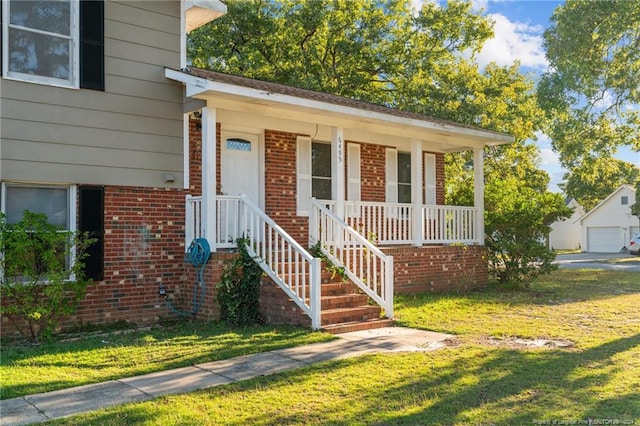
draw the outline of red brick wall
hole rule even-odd
[[[89,287],[86,297],[76,317],[70,320],[77,322],[104,323],[120,320],[124,320],[139,324],[151,323],[170,315],[159,292],[160,284],[170,291],[183,283],[185,274],[184,263],[184,200],[185,194],[184,190],[129,187],[105,187],[105,205],[104,280]]]
[[[186,272],[184,258],[184,207],[185,191],[180,189],[169,189],[134,187],[105,187],[104,200],[104,280],[90,285],[77,313],[60,324],[65,328],[87,324],[105,324],[122,320],[140,325],[154,323],[160,319],[174,315],[165,304],[164,297],[158,293],[162,285],[170,295],[190,292],[190,286],[185,284]],[[2,317],[2,335],[14,332],[7,319]]]
[[[486,250],[484,246],[426,246],[424,247],[408,247],[382,248],[383,252],[394,257],[394,288],[396,294],[412,294],[435,291],[467,290],[474,288],[485,286],[488,280]]]
[[[373,202],[386,202],[386,147],[378,145],[368,144],[361,144],[361,200]]]
[[[271,217],[304,247],[308,241],[308,217],[297,217],[297,210],[296,189],[297,185],[296,172],[296,146],[297,134],[269,130],[265,130],[265,184],[266,188],[265,205],[265,213]]]

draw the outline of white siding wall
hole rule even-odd
[[[573,199],[568,206],[574,209],[572,216],[565,220],[554,222],[551,226],[551,231],[549,235],[549,246],[557,250],[573,250],[582,248],[582,229],[579,220],[584,214],[584,209],[575,202]]]
[[[638,226],[638,217],[631,215],[630,207],[635,201],[635,193],[631,187],[624,186],[619,189],[607,199],[597,206],[591,211],[581,220],[583,248],[587,251],[592,251],[591,247],[598,247],[598,243],[589,241],[590,228],[592,237],[602,231],[592,231],[597,228],[609,228],[609,231],[614,233],[619,247],[612,251],[617,251],[628,245],[632,230]],[[621,196],[626,196],[628,200],[628,205],[621,205]]]
[[[182,87],[164,77],[164,67],[180,67],[180,1],[112,1],[106,0],[105,7],[105,92],[82,89],[71,89],[0,79],[2,144],[0,178],[4,180],[117,185],[182,187],[182,122],[183,102]],[[164,184],[162,175],[171,172],[175,177],[175,183]]]

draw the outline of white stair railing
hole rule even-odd
[[[321,250],[333,264],[344,269],[346,274],[355,284],[384,309],[387,318],[393,318],[393,257],[386,255],[370,241],[346,223],[321,203],[313,199],[310,213],[309,234],[311,245],[319,244]]]
[[[244,196],[229,196],[217,195],[216,200],[216,241],[208,242],[217,249],[237,247],[237,238],[245,238],[248,244],[247,251],[280,288],[311,318],[312,328],[318,330],[321,326],[321,260],[312,256],[258,207]],[[193,239],[203,237],[201,206],[202,197],[187,195],[186,200],[185,236],[187,248]]]
[[[258,207],[244,196],[218,196],[219,229],[225,229],[228,235],[246,239],[248,253],[253,257],[263,270],[311,319],[313,329],[319,329],[321,325],[321,260],[314,257],[297,242]],[[225,210],[219,209],[224,206]],[[226,217],[223,212],[227,213]]]

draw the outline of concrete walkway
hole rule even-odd
[[[390,327],[342,334],[334,341],[266,352],[133,377],[0,401],[0,423],[4,426],[40,423],[48,420],[62,418],[111,406],[133,402],[147,401],[159,396],[184,393],[295,369],[316,363],[373,353],[434,350],[444,346],[443,341],[454,336],[445,334],[399,327]]]

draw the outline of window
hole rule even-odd
[[[226,149],[231,150],[235,150],[251,152],[251,142],[245,139],[239,138],[226,138]]]
[[[621,196],[621,205],[628,205],[629,202],[628,197],[629,196]]]
[[[5,191],[5,202],[3,210],[6,214],[7,223],[12,224],[19,222],[22,218],[24,210],[28,210],[33,212],[46,214],[50,223],[67,230],[71,229],[69,209],[69,188],[63,187],[41,187],[19,186],[7,185]]]
[[[408,153],[399,153],[397,155],[397,160],[398,176],[397,180],[398,188],[398,203],[411,203],[411,155]]]
[[[76,228],[75,221],[76,216],[75,212],[76,200],[76,187],[50,186],[39,186],[17,185],[2,183],[2,189],[1,206],[2,210],[6,215],[7,224],[15,224],[21,220],[26,209],[35,213],[43,213],[47,216],[49,223],[58,226],[63,230],[75,232]],[[67,264],[70,259],[66,259]]]
[[[331,146],[332,145],[324,143],[314,142],[312,144],[311,162],[312,176],[312,197],[322,200],[332,200]]]
[[[297,136],[296,163],[297,187],[297,216],[305,216],[309,215],[310,203],[312,197],[323,200],[332,200],[332,178],[331,145],[327,143],[313,142],[309,136]]]
[[[43,84],[68,87],[80,87],[100,90],[104,90],[104,84],[103,1],[51,0],[38,1],[32,0],[11,0],[2,2],[2,63],[3,77]]]
[[[399,152],[394,148],[387,148],[386,153],[386,199],[387,203],[411,203],[411,157],[410,153],[405,153]]]

